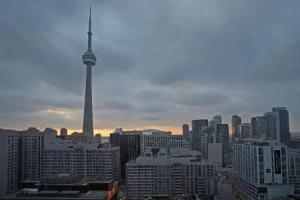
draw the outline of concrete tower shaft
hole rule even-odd
[[[83,129],[83,133],[86,137],[88,141],[92,139],[94,134],[93,131],[93,120],[92,99],[92,68],[96,63],[96,58],[92,50],[92,35],[91,28],[92,24],[91,15],[91,6],[90,9],[89,21],[88,38],[88,48],[87,50],[82,57],[82,61],[86,66],[86,78],[85,99],[84,108]]]

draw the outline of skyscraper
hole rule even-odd
[[[288,144],[288,143],[290,139],[289,121],[289,115],[288,110],[284,107],[275,107],[271,109],[273,110],[271,111],[276,112],[279,114],[280,134],[280,142],[283,143]]]
[[[190,140],[190,136],[189,125],[187,124],[183,124],[182,129],[183,138],[188,141]]]
[[[125,176],[125,172],[126,164],[128,161],[136,159],[140,154],[141,143],[142,135],[142,131],[114,131],[116,132],[110,134],[110,142],[113,147],[117,146],[120,147],[120,151],[121,171],[121,178],[123,179],[127,178]]]
[[[277,112],[266,112],[264,115],[266,123],[266,139],[268,139],[280,141],[280,128],[279,117],[279,113]]]
[[[201,131],[202,129],[208,127],[208,120],[206,119],[199,119],[197,120],[192,120],[192,149],[195,150],[199,150],[200,146],[200,138],[202,134]]]
[[[223,160],[223,165],[225,165],[229,163],[229,157],[230,159],[229,150],[229,129],[228,124],[217,124],[216,138],[216,142],[218,143],[222,143],[222,150],[223,156],[222,154]]]
[[[266,138],[267,132],[267,127],[266,118],[263,116],[258,116],[256,117],[252,117],[251,120],[251,138],[256,139],[268,139]]]
[[[232,118],[231,123],[232,121],[232,137],[233,139],[237,137],[237,135],[238,129],[237,131],[238,125],[240,125],[242,121],[240,117],[236,115],[233,115]]]
[[[91,6],[90,8],[89,22],[88,37],[88,48],[87,50],[82,57],[83,62],[86,66],[86,78],[85,99],[84,109],[83,128],[83,133],[88,141],[93,137],[93,123],[92,102],[92,68],[96,63],[96,58],[92,50],[92,40],[91,23],[92,25],[91,18]]]
[[[215,115],[211,121],[210,120],[209,125],[215,129],[216,130],[217,123],[218,124],[222,124],[222,116],[218,115]]]
[[[42,150],[44,145],[44,141],[45,139],[44,134],[37,129],[32,127],[27,130],[21,132],[20,136],[21,146],[20,144],[21,152],[21,162],[22,170],[20,171],[21,175],[21,180],[24,181],[28,179],[38,179],[42,176],[41,175]]]
[[[251,137],[251,127],[250,123],[243,123],[239,125],[238,124],[237,131],[237,138],[244,139],[250,139]]]

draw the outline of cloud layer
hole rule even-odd
[[[241,115],[246,122],[251,116],[260,115],[275,106],[286,106],[290,110],[291,130],[300,130],[300,104],[300,43],[299,12],[300,2],[296,0],[287,2],[274,0],[261,1],[219,0],[194,0],[186,1],[160,0],[142,1],[104,0],[93,2],[93,48],[98,60],[93,72],[94,113],[95,127],[99,129],[119,127],[131,128],[156,127],[179,127],[184,123],[196,118],[210,118],[216,114],[221,114],[227,122],[233,114]],[[30,126],[81,128],[85,72],[85,68],[81,61],[81,56],[87,47],[88,3],[79,0],[47,1],[30,0],[25,2],[14,0],[0,2],[0,127],[23,128]]]

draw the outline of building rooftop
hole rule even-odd
[[[95,199],[102,200],[106,199],[108,200],[115,196],[117,192],[117,182],[111,181],[101,181],[96,177],[83,177],[66,174],[55,174],[57,175],[50,176],[37,181],[35,180],[28,180],[22,183],[22,190],[14,194],[8,195],[5,199],[13,200],[14,199],[18,200],[23,199],[51,199],[55,200],[68,199],[75,199],[88,200]]]
[[[168,152],[164,149],[160,149],[160,150],[157,155],[158,156],[152,156],[146,153],[145,155],[149,155],[147,156],[140,156],[136,159],[128,163],[130,166],[130,164],[151,165],[169,165],[174,163],[178,163],[187,164],[194,163],[209,164],[209,162],[202,160],[201,159],[201,154],[200,152],[182,148],[183,149],[172,149]]]
[[[271,140],[257,139],[240,139],[235,142],[238,144],[246,144],[258,146],[267,146],[278,145],[285,146],[285,145],[275,140]]]
[[[16,200],[21,199],[36,200],[49,199],[53,200],[70,199],[77,200],[75,199],[86,200],[96,199],[99,200],[103,200],[107,199],[107,195],[106,191],[89,191],[85,193],[81,193],[80,191],[76,191],[72,190],[72,191],[47,190],[35,191],[31,191],[25,188],[19,192],[15,193],[16,194],[9,195],[3,199],[10,200]]]
[[[118,147],[104,147],[100,144],[97,142],[88,143],[69,141],[59,141],[59,142],[48,144],[50,145],[45,146],[44,150],[70,150],[79,149],[94,150],[98,149],[105,150],[111,150],[118,149]]]

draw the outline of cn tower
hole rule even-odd
[[[89,21],[88,38],[88,47],[87,51],[83,54],[82,59],[83,62],[86,66],[86,80],[85,97],[84,108],[83,129],[83,133],[86,137],[87,141],[91,141],[93,137],[93,121],[92,100],[92,68],[96,63],[96,58],[92,50],[92,36],[91,27],[92,23],[91,18],[91,6],[90,9]]]

